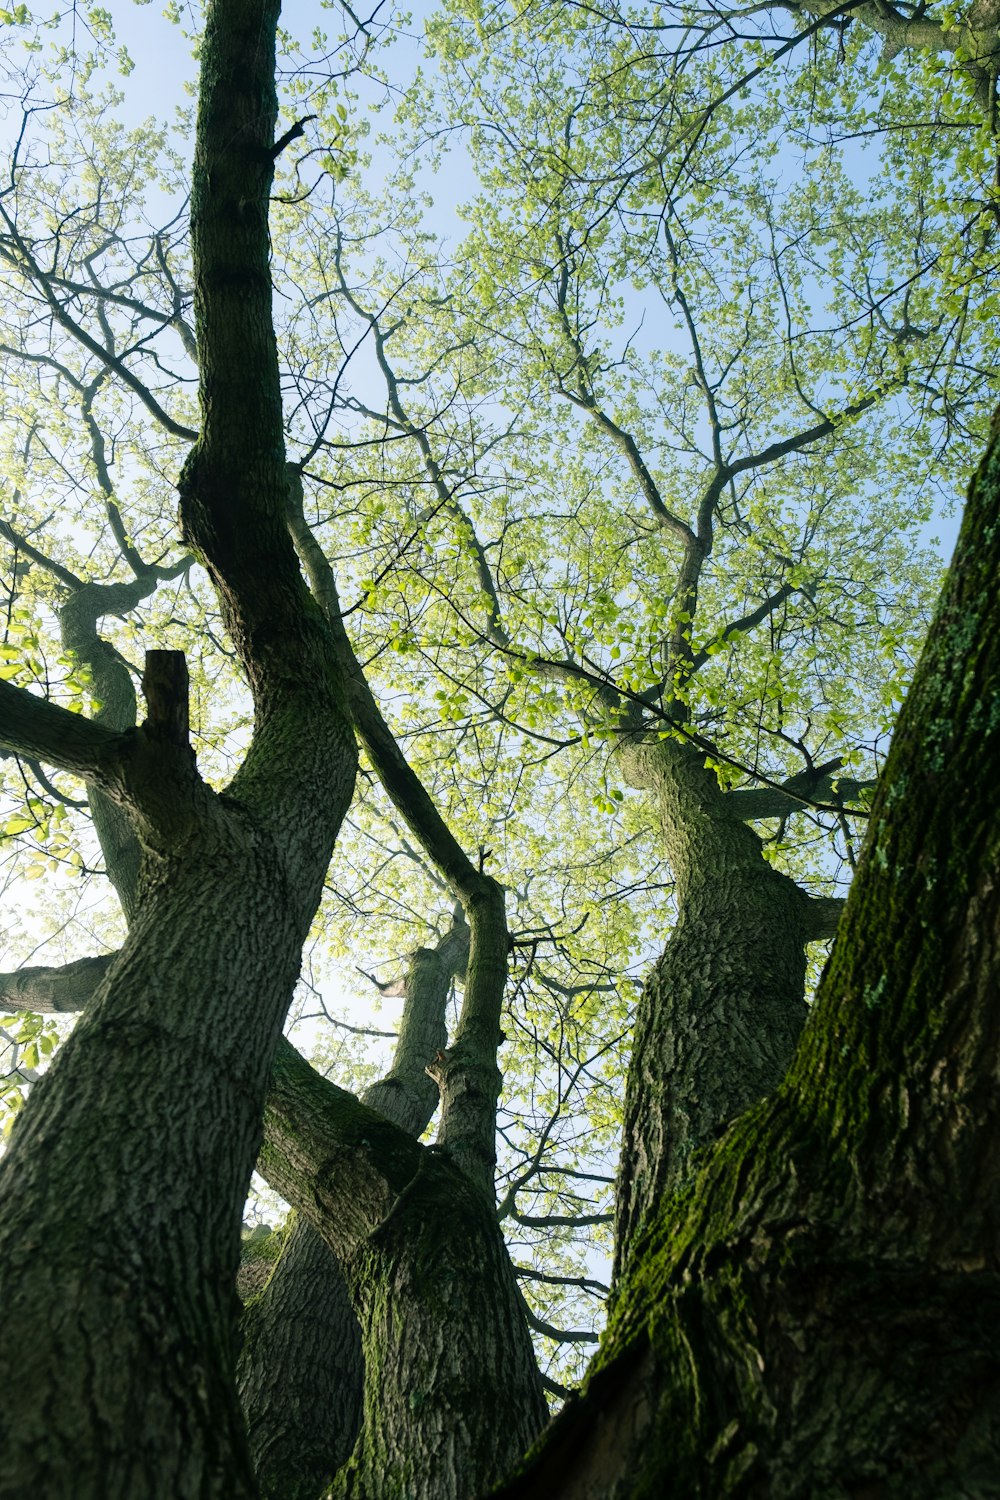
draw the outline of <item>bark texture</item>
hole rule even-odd
[[[760,837],[742,822],[742,808],[733,816],[713,773],[703,766],[703,756],[675,740],[635,742],[620,753],[629,780],[654,792],[665,847],[676,881],[677,921],[664,952],[648,979],[638,1010],[626,1096],[625,1123],[616,1217],[616,1275],[624,1268],[645,1219],[689,1177],[696,1156],[743,1108],[772,1091],[783,1078],[805,1019],[805,943],[818,935],[822,916],[806,893],[765,861]]]
[[[49,1073],[35,1086],[0,1169],[0,1281],[4,1310],[0,1339],[4,1367],[19,1374],[7,1391],[0,1420],[0,1496],[64,1498],[251,1495],[255,1489],[231,1385],[240,1206],[257,1150],[260,1112],[270,1061],[296,975],[304,932],[286,903],[273,900],[285,877],[272,841],[242,813],[216,805],[175,858],[165,859],[123,948]]]
[[[354,1448],[361,1419],[363,1360],[360,1332],[341,1270],[327,1245],[310,1223],[297,1219],[290,1228],[279,1260],[262,1291],[248,1303],[241,1320],[242,1344],[236,1373],[252,1459],[261,1493],[268,1500],[316,1500]]]
[[[440,1147],[423,1147],[383,1117],[321,1078],[284,1043],[278,1052],[268,1103],[262,1166],[269,1180],[322,1234],[343,1266],[361,1326],[366,1365],[362,1437],[348,1465],[338,1475],[331,1494],[391,1500],[460,1500],[489,1489],[513,1465],[544,1424],[546,1409],[520,1295],[491,1199]]]
[[[238,1365],[238,1382],[257,1479],[267,1500],[309,1500],[327,1486],[352,1453],[361,1425],[365,1363],[360,1330],[341,1266],[315,1227],[307,1219],[297,1218],[264,1289],[246,1307],[242,1321],[243,1344]],[[421,948],[411,956],[403,986],[404,1004],[400,1033],[389,1073],[362,1094],[362,1102],[415,1137],[427,1127],[438,1101],[438,1088],[426,1070],[447,1044],[446,1007],[453,979],[466,970],[470,933],[458,907],[451,929],[434,948]]]
[[[85,1014],[23,1111],[0,1169],[0,1364],[16,1374],[0,1409],[0,1494],[7,1500],[227,1499],[256,1493],[233,1380],[240,1217],[254,1160],[271,1064],[337,830],[352,793],[356,755],[328,630],[302,580],[286,531],[281,406],[270,312],[267,217],[274,121],[274,5],[218,0],[209,8],[204,43],[191,224],[196,270],[203,430],[180,487],[183,529],[210,569],[255,704],[255,730],[247,757],[227,791],[218,796],[201,782],[189,751],[154,723],[135,730],[90,723],[3,683],[6,743],[87,776],[127,817],[141,847],[142,873],[126,943],[109,965]]]
[[[507,1472],[541,1429],[547,1412],[518,1288],[492,1204],[438,1149],[426,1148],[410,1184],[349,1263],[348,1278],[361,1323],[366,1357],[364,1422],[358,1448],[336,1481],[330,1496],[371,1500],[462,1500],[485,1491]]]
[[[711,1153],[692,1193],[662,1203],[633,1255],[594,1374],[576,1408],[567,1412],[518,1481],[502,1491],[507,1500],[541,1497],[767,1497],[771,1500],[960,1496],[980,1500],[1000,1494],[1000,1148],[1000,995],[1000,831],[991,797],[1000,766],[1000,447],[996,434],[973,483],[956,557],[877,794],[868,844],[814,1011],[786,1082],[774,1097],[744,1114]]]

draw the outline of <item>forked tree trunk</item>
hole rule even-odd
[[[208,567],[255,703],[254,735],[243,764],[223,796],[199,780],[183,729],[187,704],[149,688],[147,725],[117,734],[2,683],[5,744],[82,775],[127,813],[142,842],[144,868],[128,936],[75,1031],[27,1103],[0,1168],[0,1366],[7,1374],[0,1410],[0,1495],[6,1500],[227,1500],[256,1493],[233,1380],[236,1278],[242,1205],[257,1152],[270,1069],[336,834],[352,793],[357,756],[328,630],[305,588],[287,530],[281,397],[270,309],[268,202],[273,169],[275,4],[217,0],[209,8],[203,44],[192,217],[203,429],[183,475],[181,509],[185,534]]]
[[[382,1500],[465,1500],[496,1483],[534,1439],[546,1419],[544,1398],[520,1295],[497,1218],[492,1195],[463,1171],[446,1148],[420,1146],[412,1137],[319,1076],[286,1044],[279,1047],[268,1100],[261,1167],[270,1182],[321,1232],[342,1265],[360,1323],[365,1357],[364,1418],[359,1442],[348,1465],[337,1476],[331,1494]]]
[[[255,1470],[265,1500],[314,1500],[352,1455],[362,1420],[365,1365],[361,1333],[342,1268],[314,1226],[301,1216],[295,1222],[265,1287],[247,1305],[241,1323],[243,1341],[237,1374]],[[454,978],[466,969],[470,933],[458,906],[450,930],[434,948],[421,948],[411,955],[403,983],[404,1006],[399,1037],[389,1074],[364,1091],[362,1102],[416,1137],[431,1121],[438,1099],[437,1085],[425,1070],[447,1045],[446,1007]]]
[[[972,486],[957,554],[881,780],[866,850],[814,1011],[787,1079],[774,1098],[748,1111],[709,1154],[694,1190],[652,1211],[618,1294],[609,1330],[582,1398],[553,1426],[540,1454],[502,1494],[506,1500],[632,1500],[664,1493],[682,1500],[949,1497],[983,1500],[1000,1494],[1000,1189],[1000,994],[1000,833],[994,791],[1000,771],[1000,445],[996,435]]]

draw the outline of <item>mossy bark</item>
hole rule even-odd
[[[1000,1496],[1000,1158],[1000,994],[1000,831],[993,802],[1000,761],[1000,449],[996,434],[972,485],[955,560],[880,783],[868,843],[815,1008],[786,1081],[774,1097],[749,1110],[708,1154],[696,1184],[649,1215],[587,1387],[504,1495],[505,1500],[649,1497],[767,1497],[771,1500]]]
[[[767,864],[760,837],[731,812],[715,776],[689,746],[669,740],[638,741],[623,747],[619,756],[630,782],[654,793],[665,850],[674,873],[677,920],[664,951],[647,980],[638,1011],[628,1079],[616,1219],[616,1276],[626,1264],[644,1222],[689,1176],[697,1155],[741,1110],[772,1091],[784,1076],[805,1020],[805,943],[814,935],[811,899],[790,879]]]

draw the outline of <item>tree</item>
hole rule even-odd
[[[580,1405],[558,1424],[527,1477],[502,1491],[506,1495],[644,1494],[668,1483],[691,1495],[863,1493],[995,1494],[997,1478],[992,1078],[996,1064],[994,959],[996,828],[972,791],[997,742],[987,724],[998,677],[989,613],[996,608],[994,537],[998,502],[996,436],[973,481],[956,555],[879,789],[867,848],[811,1021],[788,1076],[773,1098],[747,1112],[708,1155],[692,1194],[663,1200],[631,1262],[601,1360]]]
[[[916,638],[920,623],[880,570],[906,571],[896,537],[915,456],[888,439],[918,411],[950,464],[977,433],[972,394],[994,354],[926,277],[955,233],[913,193],[919,268],[884,290],[845,226],[834,249],[839,340],[811,327],[802,268],[826,241],[813,198],[782,203],[757,182],[751,210],[773,242],[768,284],[734,208],[700,241],[705,182],[732,177],[753,112],[712,105],[721,135],[700,137],[703,108],[671,92],[683,168],[640,255],[650,284],[688,337],[688,355],[612,346],[617,294],[650,202],[649,176],[622,171],[622,138],[578,120],[590,94],[547,75],[521,118],[508,95],[495,195],[472,224],[478,274],[443,274],[392,196],[405,264],[367,258],[364,190],[323,220],[311,194],[282,193],[288,231],[271,266],[268,219],[274,167],[308,122],[276,135],[275,7],[214,0],[204,29],[190,220],[194,326],[188,324],[183,236],[126,232],[107,136],[87,212],[19,146],[1,250],[21,289],[9,368],[51,383],[14,411],[25,483],[70,470],[54,431],[99,493],[110,568],[67,566],[19,491],[5,530],[25,657],[0,682],[3,741],[34,780],[26,806],[51,827],[80,777],[129,930],[117,952],[3,977],[11,1010],[84,1010],[28,1101],[0,1168],[4,1357],[20,1374],[4,1406],[4,1495],[315,1494],[470,1496],[498,1483],[542,1429],[542,1387],[525,1311],[493,1206],[496,1116],[511,936],[501,887],[450,826],[500,835],[501,816],[469,805],[479,775],[534,801],[619,818],[608,869],[624,872],[647,807],[656,808],[677,919],[640,1000],[625,1106],[613,1321],[581,1399],[567,1408],[510,1493],[639,1494],[671,1481],[685,1494],[811,1494],[904,1481],[993,1492],[991,1221],[975,1200],[990,1163],[992,1037],[987,1008],[995,841],[977,787],[996,754],[991,620],[996,481],[992,445],[973,488],[964,536],[912,698],[878,789],[869,851],[805,1038],[806,944],[831,935],[843,902],[787,829],[801,807],[853,848],[849,819],[875,767],[859,746],[874,703],[900,691],[878,660]],[[358,741],[379,788],[358,803],[357,847],[368,860],[388,819],[421,901],[448,890],[448,925],[406,965],[403,1022],[390,1072],[359,1099],[313,1070],[279,1034],[355,785]],[[253,733],[219,786],[203,778],[190,750],[187,672],[176,649],[147,653],[141,727],[125,651],[97,628],[192,573],[195,559],[212,587],[192,619],[221,652],[197,692],[250,690]],[[545,840],[529,815],[516,906],[530,981],[585,1044],[617,1041],[595,1009],[612,962],[634,942],[642,907],[605,925],[603,963],[559,934],[534,861]],[[269,1280],[243,1311],[238,1400],[236,1281],[243,1202],[257,1152],[264,1173],[298,1211]],[[503,1201],[527,1230],[581,1217],[574,1159],[562,1216],[546,1149],[560,1122],[570,1069]],[[176,475],[185,555],[170,558],[169,526],[142,486],[132,525],[117,498],[129,466]],[[384,408],[337,388],[352,329],[362,329],[386,391]],[[307,521],[307,484],[378,497],[335,537],[327,518]],[[14,681],[42,657],[46,607],[56,614],[67,658],[43,694]],[[636,358],[676,394],[667,444],[636,398]],[[430,707],[473,751],[459,763],[406,724]],[[394,734],[382,709],[387,638],[409,671]],[[871,483],[873,454],[891,495],[871,498],[879,540],[850,514]],[[198,413],[171,376],[170,349],[198,360]],[[302,294],[296,319],[274,334],[271,279]],[[528,225],[511,233],[500,179],[527,187]],[[753,318],[711,308],[744,268]],[[852,689],[833,663],[860,636],[870,659]],[[163,456],[133,433],[141,406],[176,445]],[[198,638],[172,598],[159,637]],[[443,1012],[456,974],[464,995],[450,1046]],[[516,1193],[535,1182],[549,1212],[523,1214]],[[51,414],[52,391],[80,420],[63,434]],[[985,1308],[982,1335],[966,1331],[970,1299]],[[416,1141],[440,1098],[437,1143]],[[530,745],[559,753],[558,783]],[[617,239],[595,182],[615,201]],[[329,303],[324,340],[307,325]],[[50,580],[29,598],[24,569]]]

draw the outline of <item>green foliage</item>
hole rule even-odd
[[[615,746],[633,723],[693,743],[727,789],[837,759],[855,780],[876,774],[928,617],[941,563],[927,536],[981,441],[997,365],[994,143],[973,118],[965,73],[889,60],[860,23],[794,44],[765,18],[733,28],[657,7],[651,16],[546,3],[493,8],[451,0],[430,19],[419,64],[326,14],[282,35],[282,129],[313,116],[279,156],[272,208],[273,266],[290,458],[303,462],[307,520],[333,566],[348,629],[384,713],[457,837],[506,886],[515,948],[505,1028],[500,1185],[519,1262],[531,1271],[583,1277],[608,1232],[531,1228],[514,1218],[605,1213],[621,1118],[622,1078],[637,981],[675,918],[650,801],[625,784]],[[9,291],[0,314],[3,628],[0,676],[89,714],[119,713],[150,645],[184,649],[191,674],[192,735],[201,771],[221,787],[239,764],[251,732],[248,698],[214,593],[177,536],[175,485],[196,417],[186,212],[187,123],[138,123],[128,83],[106,81],[121,59],[108,13],[94,8],[71,100],[53,70],[49,110],[29,113],[12,162],[0,242]],[[307,953],[298,1011],[334,1017],[313,1030],[316,1055],[338,1081],[360,1086],[378,1076],[396,1016],[356,974],[397,978],[408,953],[446,930],[452,897],[368,772],[336,851]],[[6,765],[0,824],[15,875],[53,892],[48,929],[10,934],[10,968],[44,940],[88,952],[120,925],[78,786]],[[766,856],[819,891],[838,889],[859,833],[847,818],[807,810],[765,826]],[[578,1327],[590,1294],[526,1282],[546,1321]],[[23,6],[0,19],[27,26]]]

